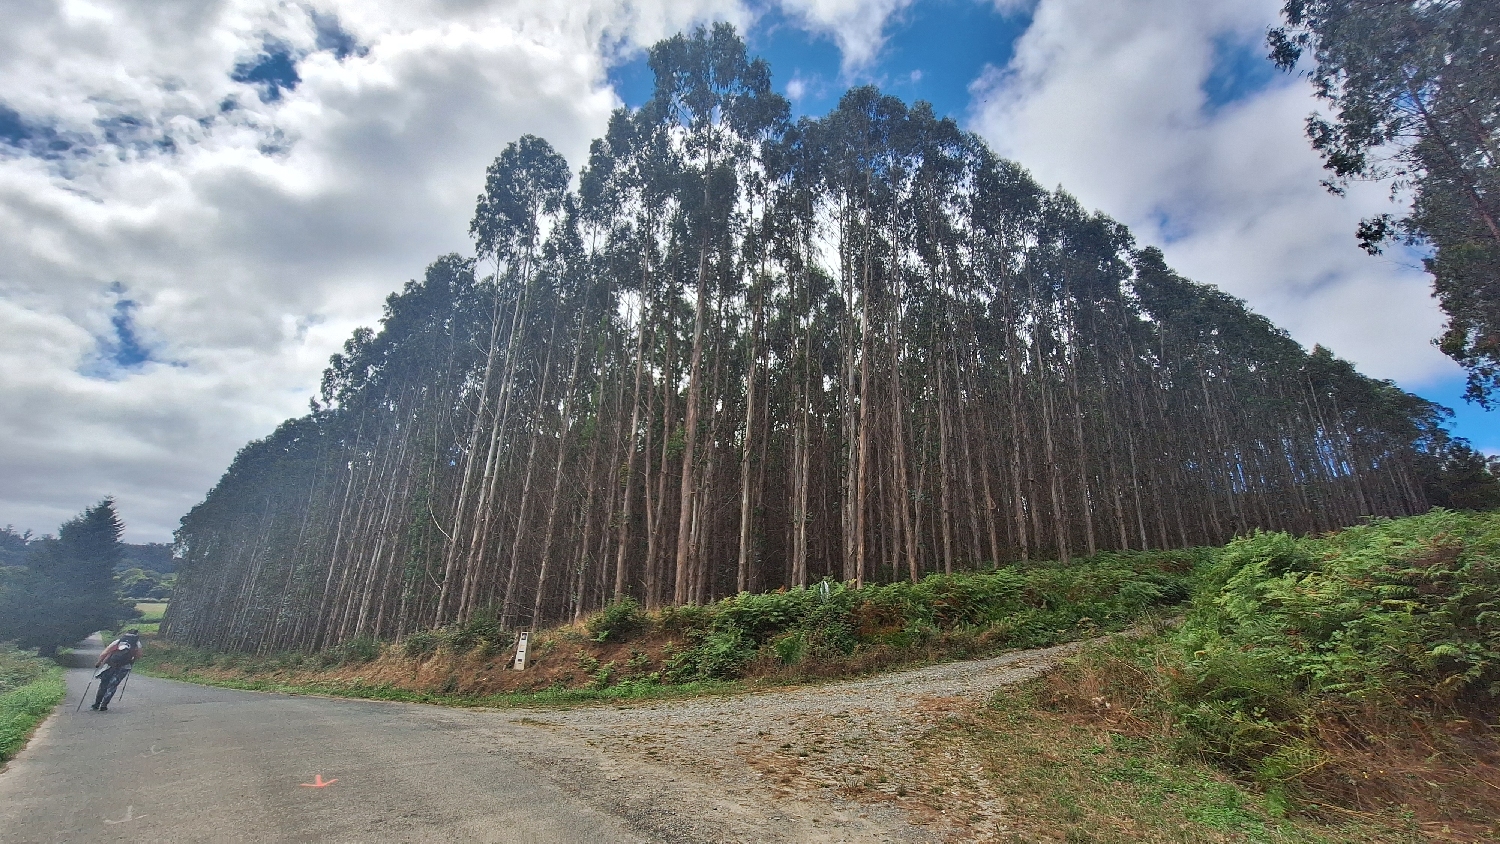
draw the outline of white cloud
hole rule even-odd
[[[1187,276],[1218,285],[1292,333],[1304,345],[1323,343],[1370,374],[1417,387],[1453,376],[1458,369],[1427,342],[1440,331],[1441,314],[1428,293],[1430,281],[1415,265],[1366,256],[1352,234],[1359,218],[1388,209],[1384,188],[1369,184],[1340,200],[1317,186],[1324,173],[1301,131],[1303,119],[1316,106],[1305,82],[1284,76],[1238,99],[1215,104],[1205,92],[1218,60],[1237,51],[1264,52],[1259,42],[1275,19],[1280,0],[1125,0],[1101,4],[1082,0],[1041,0],[1008,68],[991,68],[974,83],[971,126],[1003,154],[1022,163],[1045,185],[1063,185],[1085,203],[1128,223],[1140,241],[1163,246],[1169,262]]]
[[[604,76],[608,61],[703,19],[747,20],[737,0],[606,2],[319,2],[317,10],[365,48],[361,56],[319,51],[317,24],[306,7],[269,0],[37,1],[10,4],[0,43],[0,101],[31,129],[26,155],[0,145],[0,475],[0,523],[46,532],[106,494],[117,495],[132,541],[162,540],[215,480],[237,448],[305,408],[326,359],[356,325],[375,321],[384,295],[445,251],[468,251],[467,222],[488,161],[523,132],[546,136],[576,167],[617,101]],[[122,295],[134,302],[134,328],[153,360],[99,377],[99,351],[114,338],[114,305]],[[230,78],[269,47],[296,57],[299,85],[263,102],[264,88]]]
[[[890,18],[910,6],[914,0],[781,0],[781,7],[812,31],[831,36],[840,48],[843,71],[846,75],[863,68],[875,60],[885,42],[885,27]]]
[[[1038,0],[992,0],[992,4],[998,14],[1009,16],[1013,16],[1024,12],[1028,12],[1037,4]]]
[[[584,0],[562,3],[551,0],[312,0],[311,5],[267,0],[13,0],[0,33],[0,103],[31,127],[22,153],[0,141],[0,521],[46,532],[107,494],[117,495],[133,541],[166,540],[179,516],[200,499],[239,447],[304,409],[323,366],[354,326],[377,320],[383,296],[443,252],[469,250],[465,232],[486,163],[509,141],[526,132],[546,137],[577,166],[617,100],[604,79],[607,66],[672,33],[708,19],[752,20],[743,0]],[[1200,89],[1212,65],[1215,37],[1258,39],[1276,3],[1042,0],[1012,65],[977,84],[973,126],[1049,184],[1064,183],[1085,201],[1130,223],[1145,241],[1164,242],[1173,265],[1242,296],[1305,342],[1323,341],[1375,374],[1419,379],[1452,370],[1426,343],[1439,321],[1419,272],[1364,257],[1352,244],[1354,219],[1382,207],[1378,189],[1342,202],[1320,193],[1318,163],[1297,130],[1311,102],[1294,80],[1212,113]],[[790,16],[841,46],[846,74],[878,58],[890,23],[912,0],[780,0]],[[120,297],[131,300],[135,332],[152,360],[100,376]],[[267,88],[231,78],[269,48],[295,57],[299,85],[264,101]],[[342,59],[322,47],[312,5],[362,48]],[[997,9],[1022,12],[1031,0],[997,0]]]

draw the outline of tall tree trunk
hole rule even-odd
[[[615,567],[613,598],[617,601],[623,598],[625,593],[626,569],[632,514],[632,496],[639,427],[645,342],[648,306],[643,294],[637,334],[633,396],[629,432],[626,438],[626,450],[624,466],[622,514],[618,532],[619,536]],[[650,467],[648,462],[646,474],[646,484],[649,488],[649,473]],[[649,421],[646,439],[650,438]]]

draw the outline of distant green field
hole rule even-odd
[[[138,620],[130,622],[121,629],[138,628],[142,634],[153,635],[159,633],[159,627],[164,615],[168,602],[137,602],[134,607],[144,615]]]
[[[160,622],[168,605],[167,602],[138,602],[135,606],[137,610],[143,613],[142,623]]]

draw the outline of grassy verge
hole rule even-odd
[[[1388,844],[1434,840],[1429,829],[1398,809],[1379,812],[1286,813],[1263,793],[1204,761],[1181,752],[1167,735],[1156,731],[1110,726],[1056,705],[1052,687],[1044,680],[1000,692],[983,709],[952,715],[916,742],[916,757],[909,768],[896,774],[898,803],[932,816],[962,818],[977,840],[1008,842],[1055,842],[1113,844],[1136,842],[1265,842],[1269,844],[1355,842]]]
[[[24,747],[36,725],[40,723],[64,696],[65,686],[61,669],[48,662],[8,646],[0,645],[0,763],[10,760]]]
[[[1089,649],[1047,677],[1038,700],[1045,715],[1117,741],[1142,742],[1160,754],[1212,768],[1251,790],[1271,814],[1319,819],[1355,817],[1385,830],[1369,840],[1500,840],[1500,580],[1500,515],[1435,511],[1424,516],[1373,523],[1333,535],[1300,539],[1281,534],[1256,534],[1231,543],[1205,577],[1181,628],[1139,640],[1117,640]]]
[[[699,682],[675,684],[626,683],[600,688],[546,688],[538,690],[480,694],[409,688],[389,683],[334,677],[299,679],[291,676],[235,675],[212,671],[184,669],[172,662],[171,648],[167,646],[168,656],[138,661],[137,670],[149,675],[232,689],[290,694],[407,702],[466,707],[562,707],[586,704],[675,699],[740,693],[757,688],[756,684],[741,682]]]

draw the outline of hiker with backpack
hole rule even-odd
[[[104,670],[95,676],[100,682],[97,695],[91,709],[103,712],[108,711],[108,706],[122,680],[128,675],[134,662],[143,651],[138,629],[131,629],[115,640],[102,652],[96,664],[96,669],[104,665]]]

